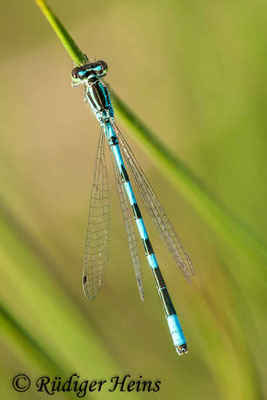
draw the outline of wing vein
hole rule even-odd
[[[126,195],[121,176],[118,169],[117,165],[114,159],[113,154],[111,154],[112,163],[115,176],[116,184],[122,212],[129,245],[131,255],[135,273],[137,285],[140,295],[141,299],[144,300],[144,292],[142,274],[139,255],[138,250],[137,243],[131,211],[129,207]]]
[[[114,124],[117,136],[125,157],[126,161],[133,176],[138,189],[147,211],[156,227],[162,240],[182,273],[189,282],[194,274],[194,269],[192,263],[181,242],[175,230],[162,206],[157,197],[148,179],[145,175],[132,151],[131,151],[130,147],[116,125]]]
[[[91,192],[89,209],[89,213],[85,248],[83,272],[83,289],[86,297],[90,300],[94,299],[97,293],[101,287],[103,282],[105,270],[108,262],[110,242],[110,207],[109,190],[107,172],[105,157],[105,138],[103,130],[101,129],[99,140],[98,142],[94,170],[94,180]]]

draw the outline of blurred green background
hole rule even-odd
[[[71,89],[70,81],[71,60],[33,1],[2,0],[0,22],[1,59],[0,70],[1,81],[0,234],[1,301],[0,370],[1,396],[12,400],[23,397],[12,389],[11,380],[16,373],[24,372],[33,380],[42,375],[71,375],[74,371],[84,378],[108,379],[115,375],[131,374],[132,378],[160,379],[162,383],[159,393],[94,392],[87,398],[215,399],[240,400],[263,399],[267,396],[266,369],[267,300],[266,261],[246,257],[238,246],[229,248],[169,181],[160,166],[152,162],[134,140],[125,133],[195,264],[196,276],[190,288],[176,269],[152,226],[148,223],[153,244],[188,340],[189,354],[178,358],[171,341],[151,273],[141,249],[146,302],[141,302],[137,290],[115,185],[110,174],[112,205],[112,235],[110,259],[104,285],[96,300],[90,304],[84,297],[81,286],[81,275],[90,189],[99,127],[83,98],[82,89]],[[267,180],[266,150],[267,48],[266,2],[262,1],[120,1],[50,0],[50,5],[89,58],[104,59],[109,65],[108,81],[116,92],[179,158],[183,160],[227,207],[265,241],[267,232],[266,216]],[[23,396],[28,399],[46,398],[32,388]],[[56,394],[54,398],[67,398],[65,394]]]

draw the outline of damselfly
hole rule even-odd
[[[114,113],[108,89],[102,79],[107,74],[107,64],[103,61],[90,63],[88,59],[86,65],[75,67],[72,71],[72,86],[84,85],[85,91],[85,101],[89,103],[101,127],[96,156],[94,174],[94,181],[91,193],[82,282],[85,295],[89,300],[94,299],[102,284],[109,254],[110,230],[110,205],[105,154],[105,137],[108,142],[114,169],[116,182],[127,234],[138,287],[142,300],[144,299],[143,282],[133,222],[134,218],[145,249],[145,253],[153,274],[175,348],[180,355],[187,352],[186,341],[182,329],[162,275],[142,217],[140,209],[137,203],[123,159],[122,152],[146,208],[168,250],[181,271],[189,282],[193,272],[193,266],[164,210],[129,146],[114,120]],[[130,206],[133,214],[132,218]]]

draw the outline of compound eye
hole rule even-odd
[[[72,71],[72,73],[71,74],[74,79],[78,79],[78,69],[76,66]]]
[[[107,74],[108,67],[106,62],[101,60],[100,63],[100,64],[102,68],[102,74],[105,75]]]

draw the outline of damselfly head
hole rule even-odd
[[[78,67],[76,67],[72,70],[71,74],[73,79],[78,79]]]
[[[108,67],[107,66],[106,62],[99,60],[99,61],[92,63],[87,64],[80,67],[76,67],[73,69],[71,74],[73,79],[78,80],[87,80],[98,79],[106,75]]]
[[[102,77],[106,75],[107,73],[108,67],[106,62],[101,60],[98,61],[94,63],[90,65],[94,65],[93,64],[95,65],[94,68],[95,72],[97,69],[97,75],[98,77]]]

